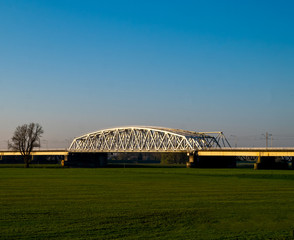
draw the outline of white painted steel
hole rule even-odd
[[[230,146],[228,142],[225,138],[222,132],[212,132],[215,136],[206,134],[205,132],[198,132],[158,127],[134,126],[123,127],[100,130],[101,131],[94,132],[78,137],[74,139],[70,146],[69,151],[74,152],[74,151],[81,152],[190,152],[197,151],[202,149],[219,148],[226,145]]]

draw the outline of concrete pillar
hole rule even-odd
[[[68,155],[64,155],[63,158],[62,160],[61,158],[61,166],[64,167],[67,163],[65,162],[68,162]]]
[[[189,155],[189,161],[190,163],[194,163],[195,159],[194,154],[192,153],[190,154]]]
[[[261,168],[261,165],[260,167],[261,164],[260,165],[261,162],[261,158],[262,157],[258,156],[257,161],[258,162],[254,163],[254,170],[257,170]]]
[[[187,153],[189,160],[188,158],[188,162],[186,162],[187,169],[188,168],[196,167],[195,166],[195,162],[196,154],[192,152],[191,153]]]

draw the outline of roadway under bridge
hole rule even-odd
[[[63,156],[65,162],[75,159],[75,161],[82,161],[86,158],[99,161],[98,166],[102,166],[108,153],[113,153],[130,152],[134,153],[139,152],[171,152],[175,153],[180,152],[185,152],[190,157],[187,162],[187,166],[194,167],[227,167],[232,165],[232,163],[236,162],[236,158],[255,157],[256,161],[255,168],[279,168],[280,164],[275,164],[277,158],[294,157],[294,148],[231,148],[230,144],[224,135],[221,131],[211,132],[200,132],[158,127],[136,126],[124,127],[105,129],[83,135],[74,139],[69,148],[65,150],[41,150],[32,152],[32,156],[39,155],[54,155]],[[0,160],[6,155],[20,155],[20,152],[0,151]]]

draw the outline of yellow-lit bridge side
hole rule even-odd
[[[31,155],[38,156],[36,155],[43,156],[55,156],[62,155],[66,156],[70,153],[68,151],[64,150],[40,150],[38,151],[33,151],[32,150]],[[0,151],[0,156],[14,156],[21,155],[21,153],[17,151]]]
[[[234,148],[226,149],[222,148],[224,149],[215,149],[199,150],[198,152],[198,156],[228,156],[245,157],[249,156],[256,157],[294,157],[294,148]]]
[[[217,148],[219,149],[213,149],[201,150],[197,150],[198,156],[234,156],[239,157],[246,156],[259,157],[257,156],[264,157],[294,157],[294,148],[221,148],[223,149]],[[67,156],[72,151],[62,150],[39,150],[37,151],[33,151],[32,150],[31,155],[39,156],[43,155],[60,155]],[[21,155],[21,153],[16,151],[0,151],[0,156],[6,156]],[[153,152],[151,151],[145,151],[148,152]],[[137,152],[135,151],[130,151],[133,152]],[[92,151],[87,151],[90,152]],[[172,152],[174,151],[169,151]]]

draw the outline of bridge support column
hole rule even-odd
[[[254,162],[254,170],[257,170],[261,168],[261,158],[259,155],[255,164]]]
[[[186,164],[187,168],[191,168],[195,167],[195,159],[197,156],[197,154],[192,152],[193,153],[187,153],[188,158],[189,158],[187,163],[186,161]]]
[[[64,155],[62,160],[61,161],[61,166],[64,167],[65,166],[65,162],[69,161],[68,160],[68,155]]]

